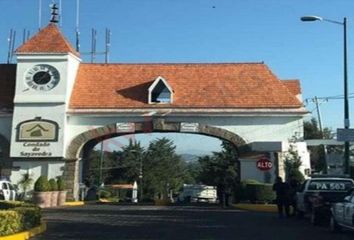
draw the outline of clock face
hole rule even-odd
[[[60,79],[60,75],[57,69],[50,65],[42,64],[38,65],[36,65],[31,68],[26,72],[25,77],[25,81],[28,86],[29,87],[35,90],[46,91],[50,90],[56,86],[58,84]]]

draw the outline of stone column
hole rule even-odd
[[[67,193],[67,199],[70,200],[78,200],[79,182],[79,160],[77,159],[66,159],[65,162],[63,177],[66,183]]]

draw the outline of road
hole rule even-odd
[[[34,240],[52,240],[63,239],[67,240],[92,239],[112,240],[123,239],[165,239],[169,240],[180,239],[202,239],[207,240],[226,239],[249,240],[333,240],[354,240],[354,232],[344,232],[336,234],[330,233],[326,228],[311,226],[307,220],[289,219],[278,219],[276,214],[251,212],[234,209],[222,209],[218,207],[198,207],[194,206],[172,207],[144,206],[124,206],[102,205],[87,205],[79,207],[69,207],[44,210],[44,217],[48,224],[47,232],[30,239]]]

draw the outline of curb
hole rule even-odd
[[[6,236],[0,237],[0,240],[25,240],[29,239],[29,238],[42,233],[47,230],[47,226],[46,222],[42,222],[39,226],[33,228],[27,231],[22,232]]]
[[[239,204],[233,204],[234,207],[238,209],[251,211],[266,212],[276,213],[277,211],[277,206],[274,204],[247,204],[241,203]]]
[[[66,202],[65,201],[64,206],[81,206],[85,204],[83,201],[76,201],[74,202]]]

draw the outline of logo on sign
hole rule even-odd
[[[39,117],[32,120],[30,120],[24,121],[18,124],[16,128],[17,130],[17,135],[16,140],[19,142],[27,142],[40,141],[44,142],[57,141],[58,137],[58,124],[55,122],[50,120],[42,119]]]
[[[263,157],[259,159],[256,163],[257,168],[263,171],[267,171],[271,169],[273,167],[273,163],[267,158],[265,157]]]

